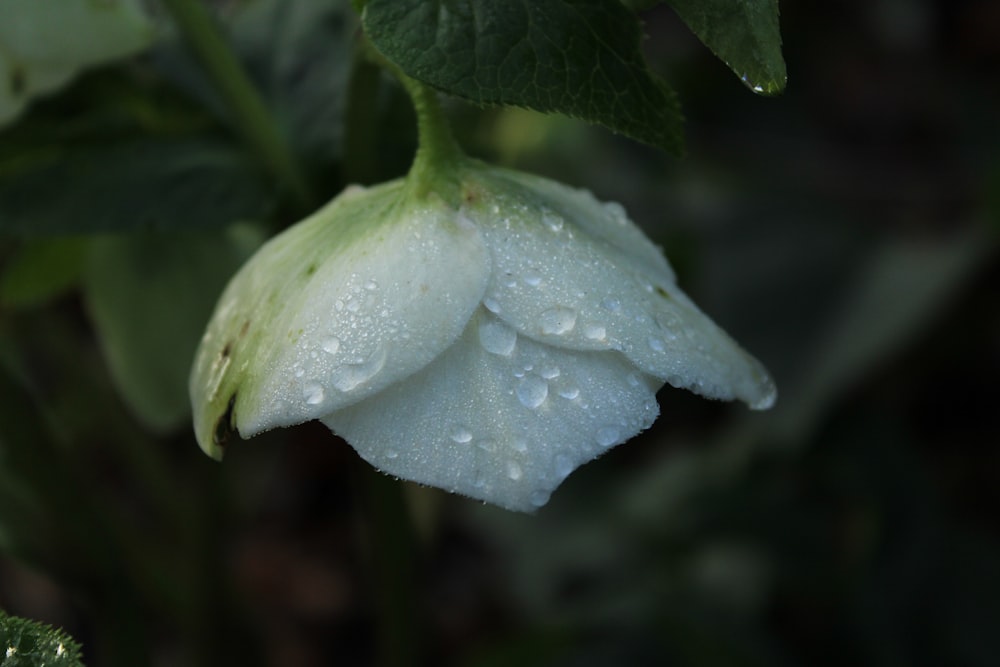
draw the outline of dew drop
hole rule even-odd
[[[305,372],[303,368],[299,368],[295,370],[294,374],[296,378],[300,378],[304,376]]]
[[[390,460],[395,459],[399,456],[399,453],[395,450],[390,449],[385,452],[385,457]]]
[[[538,408],[546,400],[548,393],[548,383],[543,379],[535,375],[530,375],[523,378],[519,383],[516,389],[516,394],[519,401],[526,407],[532,409]]]
[[[349,392],[372,378],[381,371],[385,364],[387,356],[385,349],[379,348],[366,359],[360,362],[345,364],[335,369],[331,374],[331,382],[335,388],[342,392]]]
[[[573,471],[574,467],[570,458],[564,454],[558,454],[555,458],[555,472],[557,479],[562,480],[566,478]]]
[[[486,481],[486,477],[485,473],[481,470],[477,470],[475,474],[473,483],[476,488],[484,488]]]
[[[457,443],[469,443],[473,437],[472,433],[464,426],[457,426],[450,436],[452,440]]]
[[[544,490],[537,490],[532,492],[529,498],[529,501],[534,507],[539,508],[547,504],[550,498],[551,492]]]
[[[634,387],[638,387],[641,383],[638,375],[634,373],[630,373],[627,377],[627,381],[630,386]]]
[[[528,447],[528,442],[524,439],[518,438],[513,441],[512,445],[515,451],[523,453],[527,451]]]
[[[539,375],[543,378],[549,380],[559,377],[561,371],[557,366],[553,365],[547,365],[542,367],[539,371]]]
[[[613,425],[605,425],[596,431],[596,442],[602,447],[609,447],[615,444],[620,437],[620,431],[618,427]]]
[[[604,208],[613,222],[623,225],[627,223],[627,214],[624,208],[620,203],[611,201],[604,204]]]
[[[517,334],[514,329],[495,319],[482,318],[479,323],[478,333],[481,346],[488,352],[502,356],[509,356],[514,350],[517,338]]]
[[[569,387],[562,389],[558,392],[561,397],[568,400],[573,400],[577,398],[580,394],[579,388],[575,387]]]
[[[486,452],[491,453],[496,450],[496,441],[490,438],[486,438],[476,442],[476,446],[480,449]]]
[[[648,340],[648,345],[653,351],[661,353],[665,351],[665,346],[664,342],[661,338],[655,337],[650,337]]]
[[[496,314],[501,313],[501,308],[498,302],[494,299],[490,297],[483,298],[483,304],[486,309]]]
[[[323,342],[322,345],[323,350],[331,354],[336,354],[340,348],[341,343],[339,339],[335,337],[330,337]]]
[[[377,283],[374,279],[370,279],[364,286],[366,290],[373,291],[377,289],[378,287]]]
[[[542,278],[541,274],[533,270],[529,270],[521,277],[524,283],[529,286],[536,287],[540,285],[542,281]]]
[[[355,313],[359,310],[361,305],[359,300],[352,298],[346,304],[346,309],[350,312]]]
[[[543,334],[549,334],[562,335],[571,331],[575,326],[577,318],[577,314],[575,310],[560,306],[543,311],[539,317],[539,325]]]
[[[610,298],[606,298],[601,302],[601,306],[605,309],[611,312],[619,312],[621,309],[621,303],[618,299]]]
[[[604,341],[607,337],[606,329],[604,326],[595,324],[588,324],[584,329],[583,333],[586,338],[593,341]]]
[[[324,399],[325,392],[322,386],[316,383],[309,383],[304,386],[303,391],[303,397],[306,403],[310,405],[316,405],[321,403]]]
[[[523,472],[519,464],[513,461],[509,461],[507,464],[507,474],[510,479],[516,481],[521,479],[523,475]]]
[[[548,229],[553,232],[558,232],[563,229],[565,222],[563,218],[558,214],[548,209],[544,209],[542,217],[543,222]]]

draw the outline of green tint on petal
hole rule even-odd
[[[228,432],[235,429],[244,437],[273,428],[316,419],[365,398],[418,371],[457,339],[482,297],[490,271],[489,257],[477,228],[462,221],[451,208],[433,196],[421,200],[413,198],[402,180],[365,190],[353,186],[314,215],[274,238],[235,276],[220,299],[197,355],[190,384],[198,442],[209,453],[220,457]]]
[[[609,352],[581,352],[549,346],[520,335],[485,309],[479,309],[458,341],[420,372],[373,397],[324,417],[321,421],[344,438],[371,464],[389,474],[490,502],[508,509],[531,512],[546,504],[552,491],[575,469],[650,426],[659,412],[654,393],[660,383],[637,371],[623,356]]]

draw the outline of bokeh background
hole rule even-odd
[[[779,98],[756,97],[662,5],[644,13],[648,60],[679,92],[686,116],[687,157],[678,160],[580,122],[518,110],[480,110],[455,102],[446,107],[468,153],[583,187],[617,202],[665,249],[686,292],[775,374],[780,400],[768,414],[705,400],[669,387],[659,393],[662,416],[650,430],[574,473],[536,516],[516,514],[379,476],[323,427],[311,423],[234,445],[221,465],[201,454],[190,431],[184,385],[191,353],[224,280],[260,240],[295,221],[310,206],[277,190],[242,148],[220,101],[183,44],[168,35],[134,62],[92,71],[0,132],[0,214],[18,231],[0,239],[0,609],[63,627],[83,643],[87,665],[771,665],[986,666],[1000,664],[1000,431],[995,418],[1000,372],[1000,5],[989,0],[782,0],[782,30],[790,84]],[[306,168],[317,201],[331,197],[348,182],[373,183],[405,173],[414,147],[413,117],[403,93],[371,66],[353,60],[357,26],[345,2],[257,1],[216,6],[247,67]],[[51,144],[67,149],[44,170],[22,171],[12,159]],[[100,221],[98,237],[65,233],[71,216]]]

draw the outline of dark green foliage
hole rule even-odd
[[[82,667],[79,645],[62,631],[37,622],[22,618],[9,616],[0,609],[0,667]]]
[[[636,17],[617,0],[520,0],[509,2],[486,0],[372,0],[364,7],[363,20],[367,35],[378,50],[410,76],[443,91],[480,105],[512,105],[549,113],[559,113],[606,126],[615,131],[675,153],[682,152],[681,113],[673,91],[647,67],[640,49],[640,26]]]
[[[773,95],[783,91],[786,81],[786,71],[781,49],[778,0],[666,0],[702,42],[730,67],[752,91],[767,95]]]

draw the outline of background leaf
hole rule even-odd
[[[39,305],[66,292],[75,285],[81,273],[88,244],[84,239],[73,237],[35,239],[17,248],[12,258],[0,272],[0,307],[25,307]]]
[[[781,49],[778,0],[666,0],[702,42],[730,67],[752,91],[766,95],[779,94],[785,87],[787,76]]]
[[[25,236],[154,230],[206,229],[221,227],[240,220],[259,219],[273,209],[276,193],[242,151],[221,141],[194,138],[166,140],[141,140],[103,148],[89,148],[64,154],[56,149],[35,169],[9,177],[0,187],[0,231]]]
[[[164,432],[178,427],[189,415],[188,376],[195,349],[217,298],[228,279],[262,240],[257,231],[248,227],[239,227],[224,233],[208,234],[149,234],[96,239],[84,280],[87,305],[113,377],[126,404],[153,431]]]
[[[443,91],[481,105],[511,105],[583,119],[677,154],[682,151],[681,116],[673,91],[648,69],[640,49],[640,27],[636,16],[616,0],[522,0],[503,2],[484,0],[371,0],[364,9],[363,20],[367,35],[378,50],[410,76]]]

